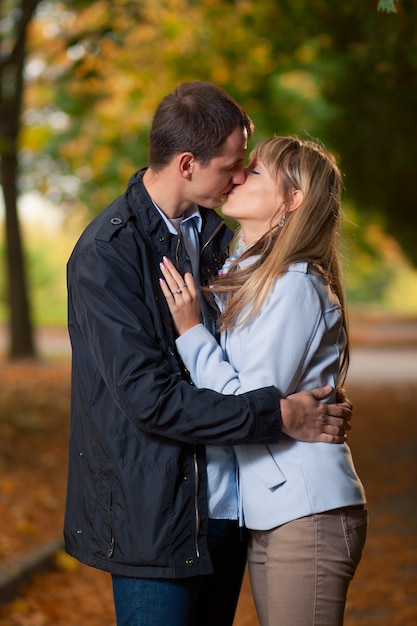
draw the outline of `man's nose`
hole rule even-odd
[[[243,167],[238,170],[235,173],[233,177],[233,184],[235,185],[239,185],[243,184],[246,180],[246,169]]]

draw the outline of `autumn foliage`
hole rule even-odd
[[[415,583],[417,572],[417,491],[415,477],[417,473],[417,421],[413,418],[417,384],[404,383],[395,385],[356,385],[348,391],[355,405],[354,428],[349,438],[359,472],[367,489],[370,513],[370,531],[365,553],[349,595],[345,626],[409,626],[417,622],[417,599]],[[37,547],[61,536],[66,476],[66,450],[69,422],[70,365],[67,361],[9,364],[0,361],[0,566],[12,563]],[[107,574],[81,565],[63,552],[59,552],[50,568],[36,575],[31,584],[25,584],[13,600],[0,608],[0,626],[115,626],[110,579]],[[236,618],[236,626],[258,626],[247,579],[246,579]]]

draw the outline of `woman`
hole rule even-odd
[[[160,266],[165,279],[161,284],[179,334],[178,350],[196,385],[227,394],[237,394],[266,385],[275,385],[283,397],[300,390],[330,384],[335,388],[343,384],[349,360],[346,315],[339,268],[338,235],[341,210],[341,175],[333,158],[318,143],[290,137],[275,137],[262,142],[252,151],[245,184],[234,187],[223,208],[223,213],[240,224],[236,249],[211,287],[221,312],[219,319],[221,347],[201,324],[198,296],[190,273],[182,278],[167,258]],[[347,445],[309,444],[283,437],[279,444],[235,447],[239,468],[240,499],[243,521],[251,531],[248,559],[251,584],[261,626],[337,626],[342,624],[348,587],[360,560],[367,530],[367,515],[364,490],[358,477]]]

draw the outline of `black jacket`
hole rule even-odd
[[[89,225],[76,245],[68,263],[69,328],[73,352],[68,484],[64,534],[68,552],[85,563],[120,575],[144,577],[182,577],[212,572],[206,544],[207,520],[207,485],[204,444],[231,445],[250,442],[269,443],[279,440],[281,422],[276,390],[270,388],[237,396],[223,396],[212,391],[197,389],[188,382],[175,349],[175,339],[168,309],[159,285],[159,263],[165,254],[183,271],[187,258],[182,240],[170,234],[143,186],[141,174],[137,173],[130,182],[127,191]],[[201,209],[202,218],[200,273],[202,282],[207,281],[222,263],[231,234],[214,211]]]

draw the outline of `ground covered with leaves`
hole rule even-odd
[[[379,386],[364,383],[348,389],[355,406],[354,429],[349,438],[358,470],[367,490],[370,514],[369,536],[362,562],[350,590],[345,626],[410,626],[417,623],[417,426],[415,407],[417,384],[407,383]],[[66,451],[68,431],[70,365],[67,360],[63,361],[10,364],[0,360],[0,569],[17,561],[46,543],[56,540],[61,536],[66,476]],[[21,587],[16,596],[0,608],[0,626],[114,626],[114,616],[109,575],[81,565],[61,551],[48,569],[41,571]],[[246,579],[236,619],[236,626],[258,626]]]

